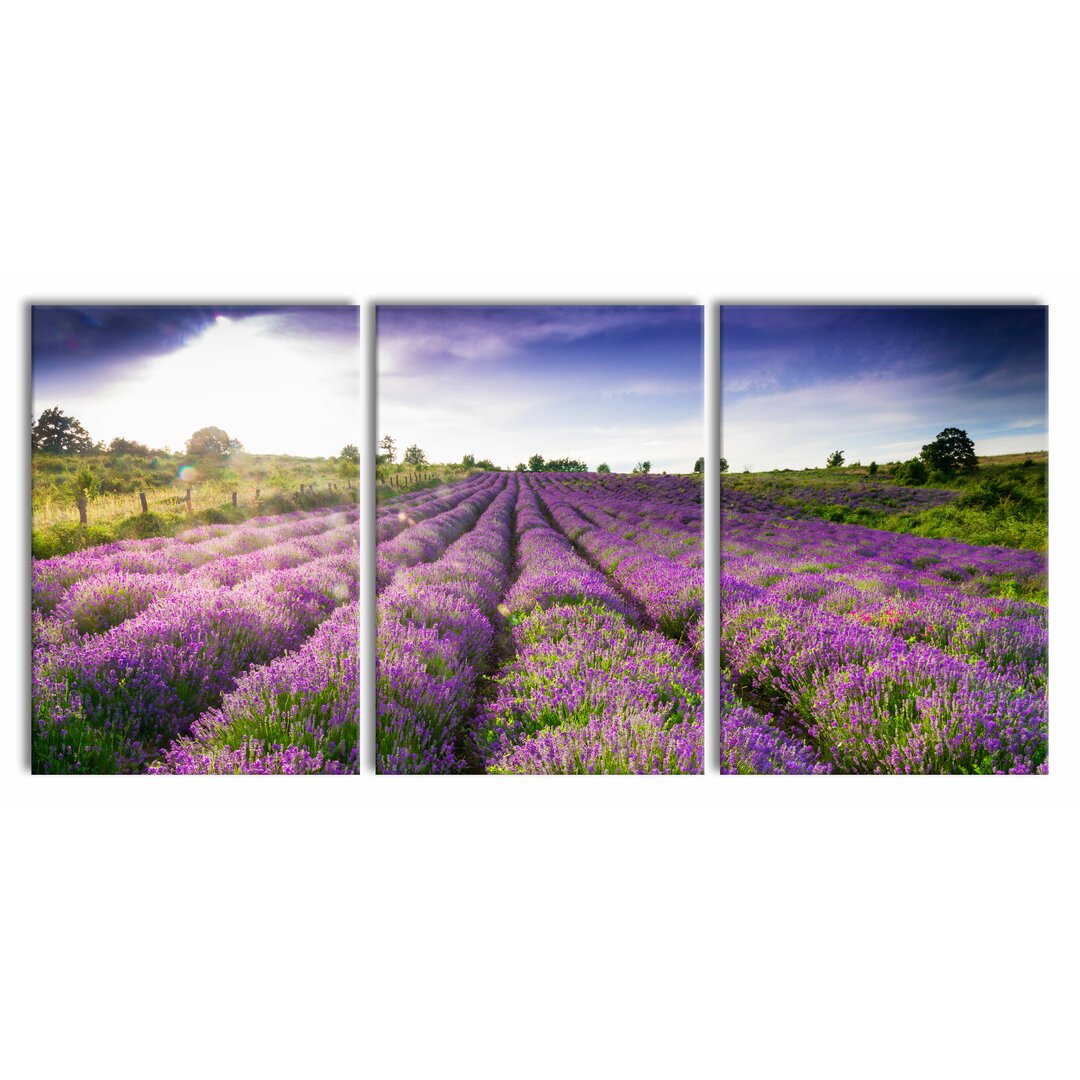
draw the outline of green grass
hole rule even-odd
[[[794,510],[834,522],[852,524],[934,538],[949,538],[981,546],[999,546],[1045,551],[1048,545],[1048,456],[1045,451],[981,459],[977,472],[948,478],[935,474],[926,486],[958,491],[958,497],[946,505],[913,511],[893,511],[851,507],[797,498],[786,493],[801,485],[849,487],[854,483],[872,485],[876,495],[887,501],[890,491],[899,490],[890,477],[891,466],[881,466],[876,477],[870,477],[865,467],[803,470],[775,470],[767,473],[741,474],[724,477],[725,485],[773,499]]]
[[[357,502],[358,492],[355,480],[343,478],[334,460],[299,458],[284,455],[242,455],[216,468],[202,467],[201,477],[192,482],[192,512],[184,501],[189,480],[179,477],[179,469],[193,461],[183,455],[134,456],[99,453],[80,455],[54,455],[32,454],[32,520],[31,551],[34,558],[48,558],[119,540],[169,536],[190,527],[207,524],[239,523],[253,517],[291,512],[297,509]],[[76,475],[91,478],[92,488],[87,501],[87,526],[80,526],[76,502]],[[141,513],[138,492],[146,492],[149,512]],[[233,491],[237,493],[237,506],[232,505]]]

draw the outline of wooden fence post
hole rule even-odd
[[[193,512],[191,493],[191,487],[187,485],[185,499],[188,514],[192,516]]]
[[[232,505],[234,508],[237,507],[237,492],[234,490],[231,497],[232,499]]]
[[[140,491],[139,496],[141,507],[141,512],[145,514],[148,512],[148,507],[146,495],[144,491]]]
[[[255,502],[258,503],[260,498],[260,489],[256,487],[255,492]]]
[[[85,492],[80,491],[77,495],[77,505],[79,513],[80,522],[80,526],[86,527],[88,523],[87,514],[87,502]]]

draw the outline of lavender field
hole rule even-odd
[[[1027,597],[1045,596],[1046,554],[1030,550],[981,546],[798,517],[787,507],[726,485],[722,500],[721,651],[723,682],[720,691],[724,771],[732,773],[1034,773],[1048,770],[1047,701],[1047,608]]]
[[[377,515],[377,769],[383,773],[700,773],[703,769],[702,632],[703,570],[701,480],[681,477],[489,472],[448,487],[387,500]]]
[[[32,563],[32,766],[37,773],[341,773],[357,771],[358,510],[354,507],[295,512],[250,520],[241,525],[207,525],[169,537],[122,541]]]

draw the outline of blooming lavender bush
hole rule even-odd
[[[721,578],[721,659],[730,693],[722,712],[724,747],[732,771],[830,771],[861,773],[1027,773],[1047,771],[1047,626],[1045,605],[1002,596],[1004,584],[1045,582],[1046,556],[1035,551],[984,547],[809,519],[796,521],[753,509],[729,509],[723,517],[723,570]],[[760,756],[731,724],[751,734],[760,730],[759,716],[768,725],[768,739],[789,743],[792,749]]]
[[[155,771],[355,771],[356,604],[359,589],[357,511],[336,509],[255,519],[240,526],[211,526],[176,537],[123,542],[33,564],[32,759],[35,772],[133,772],[161,759]]]
[[[379,601],[377,635],[377,765],[380,772],[702,772],[703,766],[701,663],[702,580],[700,483],[679,478],[610,478],[550,475],[487,475],[454,498],[453,490],[431,501],[426,515],[400,529],[389,522],[376,554]]]

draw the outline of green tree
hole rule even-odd
[[[831,453],[827,460],[827,468],[838,468],[842,466],[844,461],[844,453],[842,450],[838,450]]]
[[[380,441],[379,446],[382,451],[385,462],[392,465],[395,462],[396,454],[396,442],[393,437],[386,435]]]
[[[467,469],[475,468],[476,464],[476,460],[473,454],[468,453],[463,456],[462,462],[462,466]]]
[[[528,461],[528,466],[529,470],[535,472],[544,471],[545,467],[545,458],[540,454],[533,454]]]
[[[51,454],[78,454],[91,452],[94,448],[93,440],[76,418],[65,415],[58,406],[44,411],[33,425],[31,435],[31,444],[34,451]]]
[[[133,440],[117,437],[112,440],[108,447],[108,453],[115,456],[126,455],[144,457],[149,457],[152,452],[146,445]]]
[[[350,463],[354,465],[359,465],[360,457],[358,447],[353,444],[347,444],[340,452],[338,456],[341,463]]]
[[[878,470],[877,462],[873,461],[868,465],[868,474],[871,476],[875,476]]]
[[[421,468],[427,465],[427,461],[424,453],[417,445],[413,444],[407,448],[403,459],[403,463],[412,467]]]
[[[633,475],[639,475],[648,474],[651,469],[651,462],[647,460],[638,463],[632,470]]]
[[[209,426],[197,430],[186,443],[186,453],[190,456],[206,459],[226,460],[233,454],[244,449],[239,439],[231,438],[221,427]]]
[[[964,430],[950,427],[941,431],[933,442],[923,446],[920,455],[927,468],[948,475],[958,472],[973,472],[978,468],[978,462],[973,443]]]
[[[696,461],[692,472],[703,474],[704,470],[705,461],[704,457],[699,457]]]
[[[611,470],[608,464],[602,463],[598,465],[596,472],[598,473],[610,474]]]
[[[725,457],[721,457],[719,461],[719,472],[722,474],[727,473],[729,469],[729,463]]]
[[[514,471],[519,472],[524,472],[529,471],[525,463],[518,463],[515,467]]]
[[[577,459],[565,458],[548,460],[544,466],[544,471],[557,472],[583,472],[588,471],[586,464]]]

